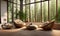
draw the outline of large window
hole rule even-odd
[[[56,15],[57,19],[57,22],[60,22],[60,0],[55,1],[57,2],[56,5],[57,3],[56,7],[57,5],[57,17]]]
[[[18,14],[20,10],[20,0],[8,0],[8,22],[10,22],[17,18],[19,18],[18,15]]]
[[[56,11],[56,0],[8,0],[8,21],[13,21],[13,20],[18,18],[20,19],[22,17],[24,18],[22,19],[23,21],[28,21],[28,22],[45,22],[45,21],[49,21],[52,20],[56,18],[56,12],[58,12]],[[23,13],[24,13],[24,14]],[[23,15],[22,14],[23,14]]]
[[[27,19],[28,18],[27,20],[33,22],[44,22],[50,20],[55,19],[54,16],[56,16],[56,0],[52,1],[52,0],[47,1],[43,0],[30,0],[26,1],[28,0],[22,0],[24,1],[23,4],[24,6],[22,7],[26,7],[22,9],[26,9],[22,11],[25,11],[28,15]],[[52,11],[52,9],[53,9],[53,10]]]

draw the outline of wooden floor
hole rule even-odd
[[[31,31],[27,30],[21,30],[21,27],[20,29],[16,29],[8,30],[0,30],[0,36],[60,36],[60,30],[55,30],[49,31],[45,31],[37,30],[39,31],[35,30]],[[55,27],[56,27],[56,26],[55,25]],[[59,25],[59,27],[60,27],[60,26]]]
[[[60,30],[56,30],[48,31],[44,31],[38,30],[40,31],[35,30],[31,31],[25,30],[16,29],[18,30],[15,29],[13,30],[0,30],[0,36],[60,36]]]

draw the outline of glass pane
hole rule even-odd
[[[51,0],[51,13],[50,11],[51,15],[51,20],[55,19],[56,15],[56,0]]]
[[[34,0],[30,0],[30,3],[34,2]]]
[[[44,1],[46,2],[42,2],[42,22],[49,20],[48,19],[48,1]]]
[[[60,0],[56,0],[58,1],[58,17],[57,22],[60,22]]]
[[[48,7],[46,4],[46,2],[43,2],[42,5],[42,21],[43,23],[45,19],[46,20],[47,15],[45,15],[49,13],[46,13],[47,7],[46,9],[46,5]]]
[[[17,0],[12,1],[15,3],[17,3]]]
[[[30,0],[25,0],[25,3],[28,4]]]
[[[40,12],[41,14],[40,9],[41,11],[40,6],[41,8],[40,3],[36,3],[35,6],[35,11],[34,9],[35,14],[34,18],[35,16],[35,21],[39,22],[40,20]]]
[[[23,6],[23,13],[25,13],[25,6]],[[25,21],[25,20],[26,19],[22,20]],[[25,16],[24,15],[24,17],[25,17]]]
[[[23,0],[23,4],[25,4],[25,0]]]
[[[12,14],[11,16],[12,8],[12,3],[9,3],[8,7],[9,5],[8,10],[8,21],[11,22],[12,20]]]
[[[30,6],[31,18],[32,23],[34,20],[34,4],[31,4]]]
[[[20,0],[17,0],[17,4],[19,5],[20,4]]]
[[[14,20],[16,17],[16,5],[15,3],[13,7],[15,8],[13,8],[14,16]]]

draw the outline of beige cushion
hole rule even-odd
[[[14,25],[18,28],[19,28],[23,27],[27,24],[25,23],[19,19],[15,19],[14,21]]]
[[[2,29],[14,29],[16,27],[12,24],[10,23],[6,23],[1,25]]]
[[[45,30],[51,30],[53,28],[54,24],[55,21],[50,21],[52,22],[47,22],[40,26],[42,27],[39,28],[43,28]]]

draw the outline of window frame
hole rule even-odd
[[[41,3],[40,6],[41,4],[40,8],[41,7],[40,13],[41,11],[41,15],[40,18],[41,16],[40,20],[41,18],[40,22],[42,22],[42,2],[46,2],[41,0],[39,1],[33,0],[35,1],[30,3],[30,0],[29,0],[29,4],[28,2],[27,4],[25,0],[25,4],[23,4],[22,3],[23,6],[22,7],[24,6],[26,7],[26,5],[29,5],[29,21],[27,22],[31,22],[31,18],[30,15],[31,17],[30,6],[32,4]],[[50,13],[49,15],[50,12],[50,8],[49,10],[50,5],[49,4],[49,0],[48,2],[48,20],[46,21],[50,21]],[[58,5],[57,4],[57,0],[56,1],[56,19],[57,21],[58,10],[57,12]],[[16,4],[16,5],[16,9],[18,7],[17,6],[21,6],[21,4],[18,4],[10,1],[7,1],[14,4]],[[35,4],[34,7],[35,9],[33,10],[37,10],[36,9],[36,8]],[[35,23],[37,18],[35,17],[35,21]],[[36,17],[36,11],[35,11],[35,15]],[[12,10],[12,15],[13,15],[13,11]],[[17,18],[17,14],[16,14],[16,19]],[[17,9],[16,10],[16,12],[17,13]],[[21,9],[20,7],[20,11]],[[22,9],[23,12],[23,8]],[[26,12],[26,8],[25,9]],[[13,17],[15,16],[11,16]],[[12,19],[13,22],[13,18]],[[27,20],[26,18],[25,20]],[[12,6],[12,8],[13,8],[13,7]]]

